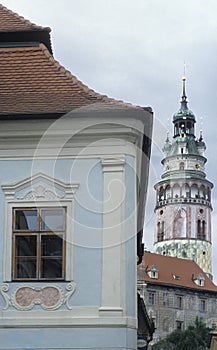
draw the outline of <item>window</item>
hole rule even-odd
[[[169,319],[164,319],[163,322],[163,331],[165,332],[169,332]]]
[[[195,308],[195,297],[194,296],[190,296],[189,301],[189,309],[194,310]]]
[[[176,327],[178,330],[182,330],[183,326],[183,322],[181,321],[176,321]]]
[[[195,276],[193,274],[193,280],[196,285],[203,287],[205,282],[205,278],[204,278],[203,274],[199,274]]]
[[[216,300],[213,300],[212,303],[212,311],[215,315],[216,312],[216,308],[217,310],[216,305]]]
[[[157,266],[155,265],[151,266],[147,271],[147,272],[150,278],[157,279],[158,279],[158,273],[159,271]]]
[[[215,313],[216,313],[217,309],[216,305],[217,307],[216,300],[213,300],[212,303],[212,312]]]
[[[46,208],[13,208],[13,230],[12,235],[13,245],[12,280],[63,280],[65,277],[65,244],[66,222],[66,208],[56,207]]]
[[[164,239],[164,228],[165,224],[164,226],[164,221],[160,222],[158,222],[157,227],[157,240],[159,241],[163,241]]]
[[[206,300],[204,299],[200,299],[199,302],[199,311],[201,312],[205,312],[206,310]]]
[[[155,293],[153,292],[149,292],[148,295],[148,304],[150,305],[154,305],[155,303]]]
[[[172,198],[171,197],[171,187],[168,185],[167,184],[166,191],[166,199]]]
[[[206,223],[203,219],[202,224],[202,239],[205,240],[205,231],[206,227]]]
[[[169,294],[170,293],[166,292],[164,293],[163,294],[163,305],[168,306],[169,304]]]
[[[183,308],[183,297],[178,295],[176,297],[176,308],[181,309]]]
[[[206,233],[205,235],[206,228],[206,224],[205,220],[201,221],[202,220],[198,220],[197,223],[197,238],[203,240],[207,239],[206,238]]]
[[[3,281],[8,283],[14,280],[20,281],[25,280],[39,281],[56,279],[58,280],[73,281],[73,253],[74,231],[74,197],[79,185],[78,183],[66,183],[43,173],[39,173],[14,183],[1,184],[5,197],[5,217],[4,240],[3,275]],[[33,272],[27,271],[24,279],[24,273],[19,270],[28,262],[32,261]],[[49,273],[46,266],[50,266],[51,260],[58,265],[58,273]],[[31,250],[24,252],[24,240],[27,247],[31,242]],[[51,240],[53,245],[52,252],[56,251],[56,255],[51,255]],[[36,277],[28,277],[32,275]]]
[[[180,280],[180,276],[176,275],[172,274],[174,275],[172,275],[174,280]]]
[[[204,286],[204,278],[200,278],[199,280],[198,278],[198,285],[200,286]]]
[[[184,163],[182,161],[179,166],[180,171],[181,170],[184,170]]]
[[[199,238],[200,240],[201,236],[201,220],[198,220],[197,223],[197,238]]]

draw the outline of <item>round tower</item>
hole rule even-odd
[[[163,149],[165,158],[162,160],[163,168],[163,173],[159,182],[155,185],[156,195],[156,206],[155,211],[156,215],[155,252],[160,254],[189,259],[194,260],[210,278],[212,276],[211,237],[211,213],[212,209],[211,200],[211,191],[213,184],[206,179],[205,164],[207,159],[203,156],[206,148],[201,131],[199,138],[195,138],[195,125],[196,121],[195,116],[189,108],[185,88],[186,78],[183,76],[183,92],[181,100],[181,106],[178,112],[173,116],[174,134],[172,142],[170,142],[168,134]]]

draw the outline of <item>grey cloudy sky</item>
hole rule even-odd
[[[112,97],[143,106],[151,106],[155,114],[155,123],[151,164],[150,188],[147,209],[145,237],[148,248],[152,250],[154,223],[154,192],[152,188],[153,184],[159,180],[162,171],[160,163],[162,156],[161,150],[167,129],[172,133],[172,114],[178,110],[181,93],[181,81],[184,61],[187,66],[187,94],[190,101],[189,108],[195,113],[197,120],[197,136],[202,126],[207,148],[207,178],[215,184],[217,170],[216,131],[217,107],[217,0],[211,0],[104,0],[18,0],[1,0],[2,4],[35,23],[46,26],[50,26],[52,30],[52,40],[55,58],[82,81],[98,92],[106,94]],[[213,192],[213,272],[217,283],[217,239],[216,235],[217,219],[217,185]]]

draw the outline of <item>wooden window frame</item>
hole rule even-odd
[[[48,206],[42,206],[38,207],[13,207],[12,210],[12,249],[12,281],[38,281],[65,280],[66,270],[66,222],[67,208],[63,206],[58,206],[54,207]],[[32,257],[36,260],[36,277],[25,278],[23,277],[17,277],[16,266],[17,261],[22,257],[16,255],[16,239],[18,236],[23,237],[36,237],[36,256]],[[62,255],[53,257],[51,256],[42,256],[42,251],[41,238],[44,236],[57,236],[62,238]],[[21,210],[26,211],[37,211],[37,225],[36,229],[32,230],[28,230],[16,228],[16,212]],[[55,231],[51,229],[42,228],[42,214],[44,210],[51,211],[58,210],[62,210],[63,214],[63,225],[62,229],[55,229]],[[61,260],[62,270],[61,277],[42,277],[42,261],[47,259],[56,260]],[[23,256],[22,258],[27,258],[27,256]]]

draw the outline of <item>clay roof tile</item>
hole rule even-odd
[[[39,26],[31,22],[23,17],[12,11],[7,8],[1,4],[0,5],[0,32],[6,32],[27,31],[46,31],[50,32],[52,30],[48,27],[45,27]]]
[[[109,98],[90,89],[57,62],[50,53],[43,43],[30,47],[0,47],[0,115],[10,114],[49,113],[66,113],[76,108],[84,107],[97,102],[109,105],[109,108],[113,107],[126,108],[133,107],[138,108],[129,104]]]
[[[0,115],[4,117],[10,115],[47,114],[66,113],[77,108],[82,108],[99,103],[103,109],[111,108],[119,109],[128,108],[145,109],[121,101],[117,101],[104,95],[99,94],[85,85],[55,60],[52,54],[49,32],[51,28],[39,26],[13,12],[0,4]],[[149,107],[147,111],[151,111]]]
[[[181,287],[188,288],[205,291],[217,292],[217,287],[207,275],[203,271],[193,260],[182,259],[174,257],[160,255],[160,254],[151,253],[146,251],[144,254],[142,264],[138,266],[138,274],[140,282],[143,280],[147,283],[152,283],[164,285],[171,285]],[[148,268],[156,264],[159,270],[157,279],[151,278],[147,272]],[[194,276],[198,276],[201,275],[204,277],[204,286],[198,285],[194,282]]]

